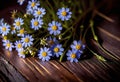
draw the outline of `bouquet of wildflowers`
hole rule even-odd
[[[85,16],[92,11],[91,7],[86,10],[84,8],[84,4],[82,0],[78,1],[72,0],[39,0],[41,1],[35,0],[31,0],[27,1],[23,0],[18,0],[18,4],[22,5],[25,3],[27,3],[25,11],[18,12],[15,10],[13,10],[12,15],[12,24],[6,23],[3,17],[0,21],[0,33],[3,39],[2,42],[3,42],[3,46],[10,51],[14,49],[18,52],[18,56],[24,58],[29,56],[36,57],[37,57],[43,61],[48,61],[55,58],[60,58],[60,62],[61,61],[65,58],[71,62],[78,62],[86,47],[87,47],[85,38],[89,28],[90,26],[92,29],[92,31],[95,37],[94,39],[97,40],[97,36],[94,33],[92,17],[91,15],[91,19],[86,19],[89,21],[86,25],[85,20]],[[92,52],[99,58],[103,60],[105,59],[98,55],[97,54],[90,50]]]

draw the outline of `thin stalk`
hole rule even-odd
[[[92,50],[88,47],[87,47],[92,54],[96,56],[97,59],[103,61],[107,61],[104,57],[99,55]]]
[[[98,40],[98,38],[95,33],[93,25],[93,21],[90,21],[90,25],[91,29],[94,39],[97,43],[100,49],[105,53],[111,57],[117,60],[118,59],[114,57],[114,56],[101,46]]]
[[[60,60],[59,60],[61,63],[66,53],[69,48],[68,46],[67,48],[64,52],[60,57]]]
[[[89,29],[91,28],[89,27],[88,26],[84,33],[82,39],[83,42],[85,42],[85,38]]]
[[[116,60],[119,60],[111,54],[109,53],[111,52],[107,51],[104,47],[103,49],[103,45],[102,47],[98,41],[97,41],[99,48],[104,52]]]

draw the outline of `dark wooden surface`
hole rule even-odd
[[[103,47],[109,51],[112,55],[105,54],[98,46],[95,41],[91,39],[90,41],[92,45],[93,48],[109,60],[106,62],[102,62],[98,60],[97,60],[95,56],[93,56],[90,58],[81,60],[80,62],[76,63],[71,63],[68,61],[60,62],[57,60],[51,60],[48,62],[43,62],[37,58],[33,58],[31,57],[23,59],[18,57],[17,52],[15,51],[10,52],[4,49],[0,38],[0,71],[12,82],[28,82],[26,81],[33,82],[75,82],[119,82],[120,80],[120,21],[120,16],[118,15],[113,14],[108,16],[115,22],[110,22],[107,20],[103,20],[99,26],[98,26],[96,31],[99,37],[102,41],[101,42]],[[88,54],[85,55],[89,55],[89,52]],[[6,12],[8,11],[3,11]]]

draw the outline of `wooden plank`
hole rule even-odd
[[[31,57],[24,59],[20,58],[17,56],[17,52],[16,51],[10,52],[6,50],[5,49],[0,47],[1,48],[0,51],[0,56],[1,54],[3,58],[4,57],[15,69],[18,69],[16,70],[22,74],[20,75],[23,75],[27,80],[31,82],[36,81],[42,81],[46,82],[51,81],[79,81],[83,82],[81,80],[77,78],[71,73],[67,70],[54,60],[53,60],[49,62],[43,62],[37,58],[31,58]]]
[[[0,56],[0,72],[1,70],[4,74],[6,78],[2,79],[1,80],[0,82],[19,82],[19,81],[23,82],[27,82],[27,80],[15,69],[17,68],[15,68],[6,60]],[[1,75],[0,77],[1,79]]]
[[[101,28],[99,28],[100,32],[97,33],[99,33],[99,37],[103,40],[103,44],[102,45],[105,49],[111,53],[111,56],[115,57],[114,60],[115,58],[118,62],[120,59],[120,43],[119,45],[120,41],[120,38],[116,36],[114,38],[114,35],[109,33],[109,32]],[[103,37],[103,35],[104,35],[104,36]],[[109,56],[109,58],[110,58],[110,57]]]
[[[65,69],[63,66],[62,66],[57,61],[53,60],[49,62],[40,62],[40,60],[35,60],[36,63],[48,72],[49,75],[48,76],[54,79],[55,81],[79,81],[74,75],[71,74],[68,70]],[[54,77],[52,75],[54,75]],[[32,61],[32,60],[31,60]],[[40,62],[40,63],[39,63]]]
[[[107,74],[109,72],[105,71],[110,68],[106,68],[105,70],[104,66],[105,65],[103,65],[97,60],[93,58],[92,60],[88,60],[82,61],[78,63],[72,63],[68,62],[62,63],[63,66],[73,73],[76,77],[80,78],[84,81],[87,82],[100,81],[98,82],[106,81],[110,81],[112,77],[113,76],[111,76]]]
[[[77,78],[64,68],[58,63],[54,60],[52,60],[48,62],[43,62],[40,60],[36,58],[31,58],[26,60],[30,63],[32,63],[29,65],[32,65],[37,69],[38,73],[42,73],[38,71],[41,70],[45,79],[47,79],[47,81],[79,81]]]
[[[109,15],[110,18],[114,20],[114,22],[113,23],[108,21],[104,20],[99,24],[99,27],[103,29],[111,34],[116,37],[119,37],[120,39],[120,24],[119,19],[120,21],[120,15],[118,14],[113,14]],[[100,28],[100,30],[101,30],[101,29]],[[99,33],[98,32],[98,34],[99,34]]]
[[[120,37],[114,36],[113,34],[109,34],[111,33],[99,27],[98,29],[99,31],[98,30],[99,36],[103,41],[103,47],[111,53],[120,60],[120,43],[119,45],[120,41]],[[119,32],[119,34],[120,34],[120,33]],[[103,37],[103,35],[104,35],[104,36]]]
[[[118,23],[112,24],[108,24],[107,22],[107,25],[112,25],[111,27],[112,28],[108,28],[108,26],[104,27],[98,27],[97,32],[97,33],[101,40],[103,40],[103,48],[104,46],[106,50],[107,49],[111,54],[112,52],[112,56],[116,58],[113,58],[109,55],[108,55],[105,53],[100,49],[98,44],[93,40],[91,41],[92,45],[91,48],[94,50],[99,52],[100,55],[101,53],[104,57],[109,59],[113,61],[111,62],[102,62],[95,59],[97,58],[93,58],[89,60],[82,61],[79,63],[70,63],[68,62],[62,63],[63,66],[70,71],[76,75],[76,77],[83,77],[81,78],[85,81],[107,81],[105,82],[110,81],[115,81],[119,80],[120,76],[120,49],[119,51],[120,47],[120,36],[119,38],[120,32],[118,32],[120,28],[118,28]],[[113,31],[113,26],[114,26],[114,30]],[[113,75],[110,74],[114,73],[113,74]],[[116,27],[117,25],[117,29]],[[87,75],[88,73],[88,77]],[[116,59],[118,60],[115,60]],[[71,68],[72,67],[74,68]],[[113,77],[115,78],[112,78]],[[85,79],[86,78],[88,79]]]
[[[9,82],[9,80],[0,70],[0,82]]]
[[[6,60],[12,67],[15,71],[19,71],[16,73],[12,75],[16,75],[17,73],[21,74],[21,78],[25,78],[25,79],[21,79],[21,82],[23,82],[22,80],[26,81],[26,78],[28,81],[32,82],[37,81],[35,82],[42,81],[46,82],[51,81],[57,81],[76,82],[95,82],[93,81],[102,82],[109,82],[107,81],[115,82],[118,80],[119,82],[120,74],[120,49],[119,41],[120,43],[120,27],[119,29],[120,24],[119,22],[115,22],[118,21],[120,20],[115,16],[115,21],[114,23],[112,23],[105,21],[102,23],[100,24],[103,26],[99,26],[103,28],[98,28],[98,34],[103,41],[103,45],[105,48],[106,49],[112,53],[115,58],[117,58],[117,60],[116,60],[110,56],[109,56],[102,51],[98,46],[95,41],[92,40],[92,42],[94,46],[91,47],[93,47],[101,54],[107,58],[109,58],[113,60],[113,62],[103,62],[99,61],[94,57],[90,59],[86,60],[81,60],[80,62],[76,63],[71,63],[68,61],[62,62],[62,63],[55,60],[52,60],[48,62],[43,62],[37,58],[31,58],[31,57],[24,59],[18,57],[16,51],[10,52],[6,50],[2,47],[2,43],[0,41],[0,56]],[[4,12],[5,13],[9,14],[6,16],[5,14],[6,19],[10,14],[11,13],[6,13],[11,10],[11,8],[6,11],[2,12],[2,16]],[[15,77],[13,80],[13,82],[15,81]],[[20,81],[20,79],[16,78]],[[10,20],[7,21],[10,22]],[[12,70],[13,72],[13,69]]]
[[[2,52],[2,57],[6,58],[8,62],[10,62],[17,70],[18,71],[28,80],[32,82],[33,81],[68,81],[103,81],[114,81],[119,78],[119,76],[118,72],[120,72],[120,68],[119,70],[120,65],[113,62],[114,63],[106,62],[99,62],[94,56],[92,59],[88,60],[83,60],[78,63],[70,63],[69,61],[63,62],[57,62],[54,60],[49,61],[51,62],[43,62],[37,58],[29,58],[23,59],[18,57],[16,51],[10,52],[1,47],[0,47],[0,49]],[[103,46],[107,44],[107,49],[109,49],[116,48],[110,51],[113,53],[116,52],[114,55],[114,58],[115,56],[118,60],[120,58],[119,53],[119,45],[117,44],[119,41],[118,39],[114,38],[112,34],[109,34],[109,32],[103,29],[97,29],[99,30],[99,34],[101,34],[103,41]],[[106,56],[106,54],[102,52],[98,46],[95,41],[92,40],[94,47],[98,52],[106,57],[112,58],[108,56]],[[115,77],[116,75],[115,79],[112,78],[114,74]],[[109,46],[113,44],[115,46]],[[0,43],[0,44],[2,47],[2,43]],[[119,61],[116,62],[120,63]],[[107,73],[110,73],[110,76],[109,74]],[[112,74],[113,72],[113,75],[111,75]]]
[[[7,53],[4,53],[4,54],[0,54],[1,55],[3,56],[4,55],[4,58],[14,67],[16,67],[14,68],[18,70],[16,71],[18,71],[28,80],[32,82],[32,81],[37,80],[35,79],[38,77],[34,76],[35,75],[33,71],[32,73],[31,70],[24,62],[21,61],[24,59],[18,58],[18,56],[14,53],[15,54],[10,53],[10,58]]]

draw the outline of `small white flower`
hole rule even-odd
[[[36,18],[31,20],[31,26],[32,24],[31,28],[35,30],[37,30],[42,27],[43,23],[43,20],[39,18]]]
[[[18,32],[17,36],[24,36],[25,35],[25,31],[23,27],[22,29],[18,30]]]
[[[41,59],[43,61],[49,61],[51,56],[52,56],[52,54],[49,48],[45,47],[43,49],[42,47],[39,51],[39,55],[38,53],[39,59]]]
[[[24,24],[24,23],[22,18],[18,18],[14,20],[16,21],[13,23],[14,27],[18,30],[22,27],[20,26]]]
[[[25,58],[25,51],[22,47],[22,49],[18,50],[18,56],[22,58]]]
[[[36,9],[37,9],[40,4],[39,1],[35,0],[30,0],[32,1],[28,1],[28,4],[26,10],[27,12],[25,13],[29,14],[33,14]]]
[[[71,18],[72,11],[71,13],[69,8],[64,8],[63,6],[60,10],[59,8],[57,14],[59,16],[57,17],[63,21],[68,20]]]
[[[18,51],[23,48],[21,40],[17,41],[14,43],[15,45],[16,50]]]
[[[46,13],[44,8],[37,8],[34,12],[34,14],[32,14],[36,17],[40,17],[39,18],[43,17]]]
[[[2,35],[3,36],[4,36],[8,34],[10,30],[10,26],[6,23],[2,23],[0,27],[0,31]]]
[[[26,35],[24,36],[23,36],[21,41],[22,41],[23,48],[24,47],[28,47],[32,45],[33,44],[33,40],[34,40],[31,35]]]
[[[30,0],[32,1],[28,1],[28,2],[27,8],[38,9],[36,8],[40,5],[39,1],[35,0]]]
[[[10,51],[12,51],[12,48],[14,48],[13,44],[8,40],[6,41],[4,41],[3,46],[6,46],[4,47]]]

